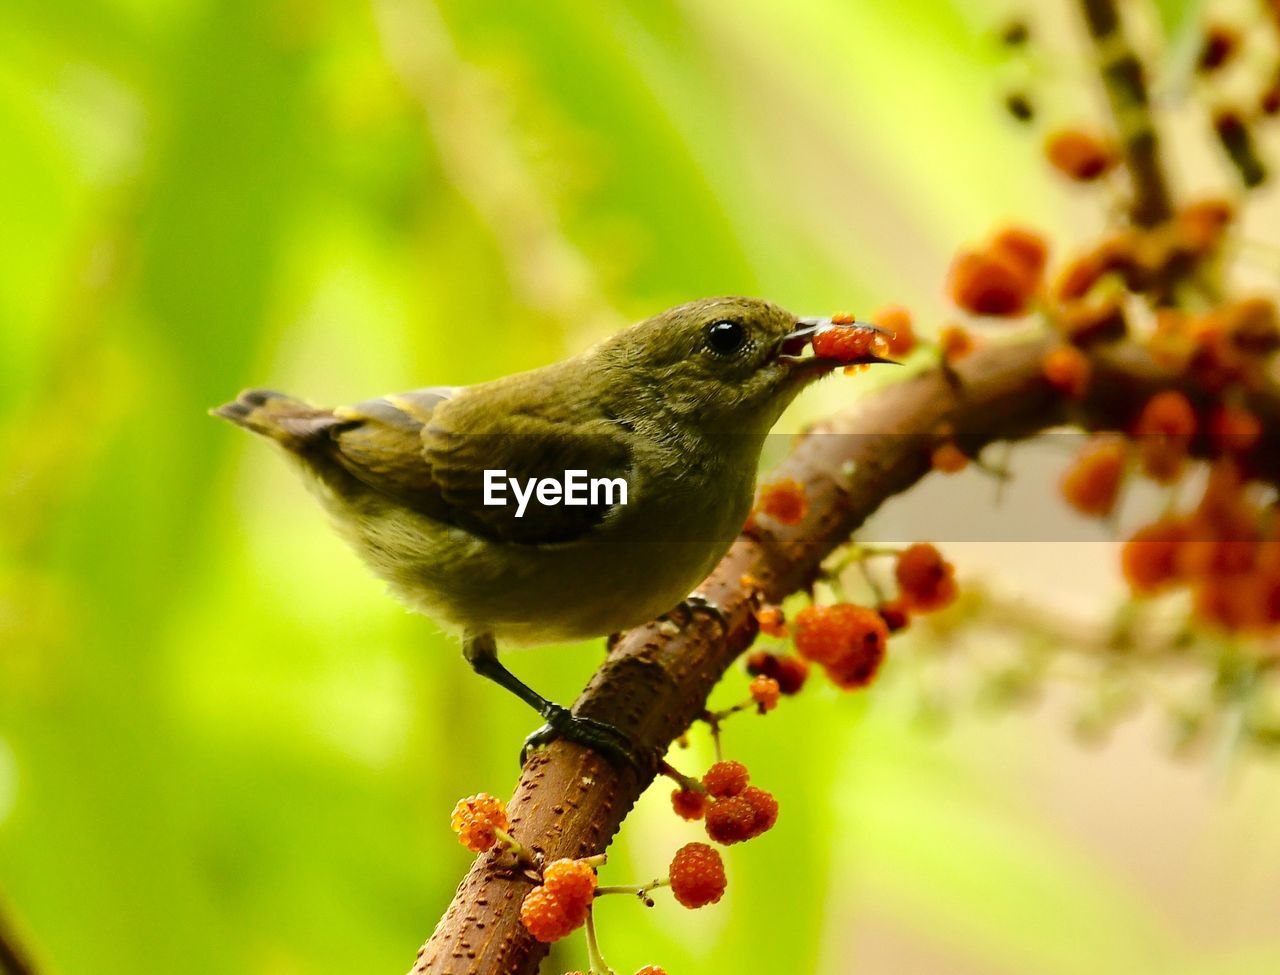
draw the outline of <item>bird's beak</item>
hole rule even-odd
[[[893,332],[873,324],[859,321],[833,321],[832,317],[805,317],[797,319],[796,326],[780,341],[778,360],[803,369],[825,369],[843,365],[874,363],[899,364],[894,360],[885,358],[869,350],[863,355],[848,359],[841,359],[803,354],[811,348],[814,337],[819,333],[833,328],[842,329],[852,329],[892,338]]]

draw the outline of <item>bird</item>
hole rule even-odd
[[[251,389],[209,412],[273,441],[296,467],[340,534],[400,601],[458,636],[470,667],[531,705],[545,721],[520,754],[558,737],[573,739],[622,764],[642,761],[626,736],[611,725],[575,714],[533,690],[498,660],[501,648],[583,640],[619,632],[678,609],[724,555],[750,514],[759,459],[767,434],[793,399],[812,382],[851,362],[886,362],[870,345],[855,358],[817,355],[811,347],[815,335],[834,327],[853,328],[872,335],[883,330],[850,317],[799,317],[761,298],[717,297],[682,304],[621,330],[570,359],[466,387],[431,386],[328,409],[267,389]]]

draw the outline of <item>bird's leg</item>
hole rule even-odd
[[[522,766],[531,748],[543,747],[559,737],[577,742],[595,751],[616,764],[628,764],[641,771],[649,763],[643,762],[629,738],[610,724],[573,714],[570,710],[542,696],[514,675],[499,661],[493,636],[487,633],[473,634],[468,632],[463,641],[464,656],[475,672],[514,694],[540,714],[547,723],[525,739],[520,758]]]
[[[700,592],[694,591],[680,604],[690,621],[697,612],[702,612],[714,619],[720,626],[723,632],[727,632],[729,623],[728,617],[724,611],[714,600]]]

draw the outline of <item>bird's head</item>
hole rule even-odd
[[[810,354],[812,341],[819,332],[833,328],[859,330],[869,338],[878,328],[857,322],[837,326],[829,319],[801,318],[769,302],[754,298],[726,297],[704,299],[678,306],[628,328],[606,340],[592,352],[611,371],[617,371],[620,396],[659,397],[664,412],[695,420],[703,428],[728,433],[759,434],[767,432],[798,393],[810,382],[842,366],[862,362],[885,362],[868,347],[864,355],[834,357]]]

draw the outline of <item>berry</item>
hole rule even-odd
[[[954,567],[943,558],[935,546],[927,543],[917,543],[900,552],[895,563],[895,576],[899,589],[902,602],[906,609],[923,613],[932,612],[942,608],[954,601],[958,592],[954,577]]]
[[[808,507],[804,486],[793,479],[786,479],[764,486],[761,491],[759,510],[785,525],[795,525],[802,521],[807,513]]]
[[[549,943],[561,939],[585,923],[590,903],[566,902],[545,886],[538,886],[529,891],[521,905],[521,920],[526,929],[540,942]]]
[[[906,628],[910,623],[909,610],[904,600],[902,598],[882,603],[875,608],[885,623],[891,634]]]
[[[772,678],[778,682],[780,692],[785,695],[794,695],[801,690],[808,676],[808,664],[801,658],[790,655],[777,655],[762,651],[755,651],[747,657],[747,671],[754,676],[764,675]]]
[[[1075,301],[1062,306],[1059,311],[1055,323],[1067,340],[1076,345],[1085,346],[1098,342],[1115,341],[1124,338],[1128,330],[1127,320],[1123,302],[1118,298],[1113,296],[1095,302]]]
[[[1262,434],[1261,422],[1253,413],[1241,407],[1230,405],[1223,405],[1214,411],[1210,419],[1210,434],[1218,450],[1229,453],[1243,453],[1250,450],[1256,445]]]
[[[951,266],[948,279],[948,292],[953,302],[959,307],[974,314],[1001,317],[1018,317],[1026,313],[1036,283],[1028,275],[1024,264],[1005,252],[986,250],[967,250],[958,253]]]
[[[916,346],[916,341],[911,314],[907,309],[901,306],[892,305],[882,309],[872,317],[872,323],[891,332],[892,336],[886,339],[886,350],[889,355],[900,357],[908,355]]]
[[[1099,179],[1116,165],[1118,158],[1113,148],[1098,137],[1080,130],[1066,129],[1051,135],[1045,146],[1046,155],[1051,165],[1069,178],[1079,182],[1089,182]]]
[[[1184,520],[1166,518],[1139,529],[1121,548],[1121,570],[1134,595],[1145,596],[1158,592],[1177,580],[1179,575],[1178,565],[1180,548],[1188,541],[1189,527]]]
[[[991,242],[990,247],[993,252],[1004,255],[1020,267],[1025,275],[1037,289],[1041,283],[1048,258],[1048,246],[1043,236],[1035,231],[1023,227],[1009,226],[998,232]]]
[[[885,655],[885,646],[883,642],[878,642],[872,645],[845,653],[836,660],[824,665],[828,678],[838,687],[843,690],[854,690],[867,686],[877,673]],[[887,636],[887,625],[885,631]]]
[[[1205,32],[1197,63],[1197,69],[1203,73],[1213,72],[1225,65],[1239,48],[1241,39],[1238,31],[1227,25],[1219,23],[1210,25]]]
[[[761,607],[755,611],[755,615],[761,633],[771,636],[781,638],[787,635],[784,614],[778,606],[770,604]]]
[[[675,789],[670,796],[675,813],[681,818],[688,821],[694,821],[702,819],[705,814],[709,801],[708,793],[695,789]]]
[[[718,762],[712,765],[703,778],[703,784],[711,796],[717,798],[736,796],[746,788],[749,780],[749,772],[744,764],[731,760]]]
[[[1174,223],[1174,235],[1178,246],[1191,255],[1202,256],[1214,252],[1222,241],[1227,229],[1234,218],[1235,212],[1233,204],[1227,200],[1211,198],[1195,202],[1181,209],[1176,215]]]
[[[944,361],[950,364],[956,362],[972,353],[976,344],[971,334],[965,329],[960,326],[952,324],[943,327],[939,334],[939,347]]]
[[[1082,514],[1101,517],[1110,513],[1118,496],[1127,454],[1124,441],[1116,437],[1099,437],[1086,444],[1063,476],[1061,483],[1061,492],[1069,504]]]
[[[597,883],[597,877],[594,868],[586,861],[566,858],[553,861],[543,871],[543,886],[549,890],[566,905],[587,904],[592,900]]]
[[[1060,393],[1072,398],[1080,398],[1087,388],[1092,369],[1089,359],[1083,352],[1071,345],[1060,345],[1049,351],[1042,360],[1042,371],[1049,384]]]
[[[765,676],[757,676],[750,682],[749,689],[750,694],[762,714],[772,710],[776,707],[781,693],[779,683],[776,679]]]
[[[748,786],[739,797],[750,805],[754,812],[755,816],[751,834],[748,838],[753,838],[773,828],[777,821],[779,810],[779,805],[775,797],[770,793],[755,786]]]
[[[731,796],[719,799],[711,803],[706,815],[705,826],[709,837],[719,843],[728,845],[746,840],[752,836],[756,821],[756,812],[754,806],[740,796]]]
[[[826,606],[807,606],[796,617],[795,645],[798,652],[811,661],[826,665],[847,664],[851,657],[864,657],[883,653],[884,645],[888,638],[888,629],[883,620],[874,610],[845,603]]]
[[[664,969],[656,966],[646,966],[636,972],[636,975],[667,975]]]
[[[477,853],[488,850],[497,842],[496,830],[508,831],[510,825],[505,806],[502,801],[486,793],[482,793],[459,800],[451,815],[451,827],[457,833],[460,843]]]
[[[956,473],[964,469],[969,464],[969,457],[952,442],[947,441],[934,448],[931,455],[931,469],[947,474]]]
[[[1196,433],[1197,421],[1193,407],[1185,395],[1178,391],[1168,390],[1153,396],[1145,405],[1133,428],[1133,434],[1138,440],[1143,470],[1150,477],[1160,483],[1168,483],[1176,479],[1181,472],[1189,440]]]
[[[835,360],[842,363],[857,363],[863,361],[872,351],[877,334],[867,329],[845,324],[838,324],[834,327],[824,328],[815,335],[812,341],[812,345],[815,355],[821,358]],[[833,316],[833,323],[837,319]]]
[[[671,887],[676,900],[685,907],[694,909],[718,902],[723,895],[727,885],[723,862],[719,853],[706,843],[694,842],[681,847],[676,853],[671,863],[669,873]]]

